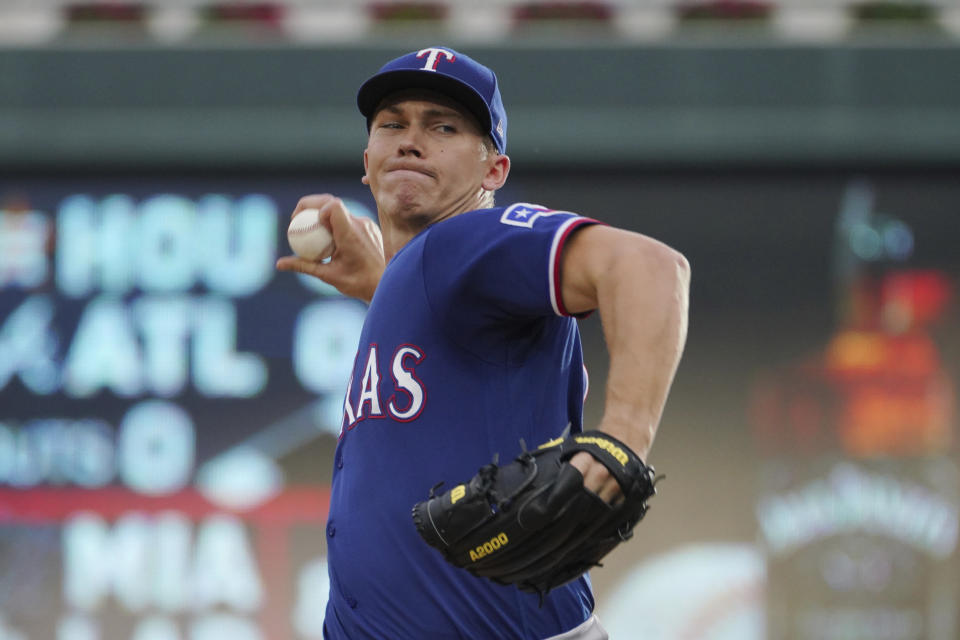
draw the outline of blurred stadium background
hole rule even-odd
[[[960,334],[955,298],[960,262],[960,5],[954,0],[666,0],[423,2],[289,0],[278,2],[0,0],[0,640],[270,640],[319,638],[325,599],[324,516],[343,388],[365,307],[313,282],[273,271],[274,258],[288,252],[282,229],[300,195],[328,191],[348,197],[355,212],[375,215],[360,178],[365,129],[353,103],[357,85],[390,57],[418,47],[447,43],[496,68],[510,117],[511,180],[498,198],[573,210],[662,239],[688,256],[694,272],[689,342],[651,460],[668,477],[637,537],[593,573],[602,617],[615,639],[702,640],[956,640],[959,636],[957,388]],[[602,389],[606,359],[597,319],[582,322],[594,390]],[[588,399],[588,424],[603,410],[601,392]]]

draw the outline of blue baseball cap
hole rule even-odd
[[[466,107],[489,133],[500,153],[505,153],[507,118],[495,74],[492,70],[467,56],[445,47],[429,47],[397,58],[387,63],[360,87],[357,98],[358,109],[367,119],[368,127],[379,104],[387,95],[397,90],[419,88],[432,90],[447,96]]]

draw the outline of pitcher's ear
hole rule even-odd
[[[486,175],[482,183],[483,188],[489,191],[495,191],[502,187],[506,181],[511,165],[510,158],[503,154],[496,154],[494,161],[490,166]]]

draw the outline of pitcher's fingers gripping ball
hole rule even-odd
[[[324,260],[333,254],[335,247],[332,235],[320,220],[320,209],[309,208],[302,210],[294,216],[288,227],[287,236],[291,248],[296,255],[307,260],[316,261]]]
[[[413,506],[413,520],[424,541],[441,551],[449,563],[501,584],[511,584],[541,595],[584,574],[620,543],[632,537],[633,527],[646,515],[648,499],[656,493],[654,469],[645,465],[625,444],[600,431],[590,431],[545,443],[535,451],[525,452],[508,465],[498,466],[496,462],[482,467],[474,478],[437,497],[432,490],[429,499]],[[607,467],[622,489],[624,500],[612,506],[584,488],[582,474],[568,462],[579,451],[588,451]]]

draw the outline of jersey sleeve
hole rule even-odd
[[[428,299],[435,310],[445,312],[453,321],[461,314],[478,314],[489,319],[530,318],[547,315],[570,316],[563,304],[560,266],[564,246],[575,231],[598,221],[577,214],[519,202],[506,208],[471,212],[451,219],[431,229],[424,248],[424,282]]]

